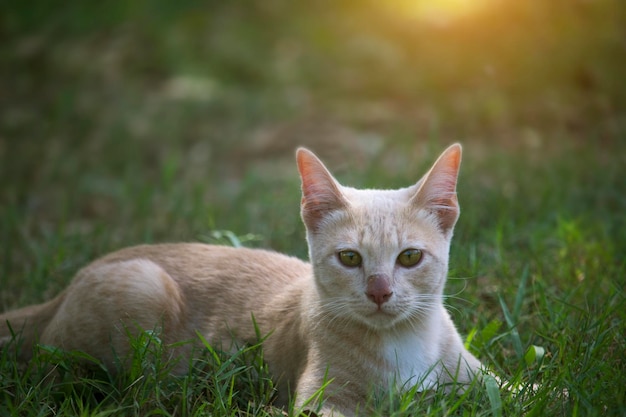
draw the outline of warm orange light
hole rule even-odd
[[[411,17],[437,24],[448,24],[458,19],[479,13],[495,2],[495,0],[399,0],[398,5],[402,11]]]

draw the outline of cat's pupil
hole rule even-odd
[[[339,251],[338,256],[340,261],[343,265],[351,267],[357,267],[361,265],[362,259],[361,255],[358,252],[349,250]]]
[[[422,251],[418,249],[407,249],[401,253],[398,257],[398,261],[401,265],[405,267],[409,267],[417,265],[421,261],[422,257]]]

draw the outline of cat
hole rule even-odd
[[[467,384],[480,374],[481,363],[466,349],[442,301],[447,274],[450,242],[459,213],[456,190],[462,147],[456,143],[444,151],[424,177],[411,187],[395,190],[360,190],[340,185],[314,153],[299,147],[296,156],[302,187],[301,216],[305,226],[310,263],[278,253],[260,249],[235,248],[195,243],[141,245],[112,252],[81,269],[66,290],[50,301],[0,315],[0,343],[8,344],[13,331],[21,333],[20,358],[27,362],[38,342],[68,350],[81,350],[102,361],[110,369],[115,369],[115,359],[129,356],[128,338],[133,329],[154,329],[157,325],[165,346],[172,346],[167,355],[184,359],[197,352],[191,343],[181,344],[175,342],[198,339],[197,334],[226,351],[258,340],[258,334],[269,335],[263,343],[264,358],[278,387],[278,403],[287,404],[292,397],[300,407],[327,382],[323,402],[307,404],[325,415],[352,415],[365,408],[369,395],[375,388],[419,386],[420,390],[433,389],[450,382]],[[181,359],[174,372],[187,372],[189,362]]]

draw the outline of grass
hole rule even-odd
[[[458,195],[463,210],[452,245],[447,304],[474,354],[521,391],[516,395],[489,379],[456,397],[437,392],[371,398],[380,415],[493,415],[620,416],[626,414],[626,292],[625,236],[626,96],[622,38],[625,16],[619,0],[599,0],[594,2],[520,1],[444,27],[413,20],[371,1],[300,5],[282,1],[214,4],[193,2],[108,2],[100,6],[71,1],[61,8],[42,1],[2,5],[0,61],[3,78],[0,118],[0,308],[4,310],[45,300],[61,291],[80,267],[100,255],[127,245],[168,241],[203,241],[266,247],[306,258],[305,236],[298,215],[300,195],[292,150],[302,143],[320,154],[343,183],[360,187],[401,187],[414,182],[448,143],[461,140],[465,150]],[[100,370],[84,372],[76,364],[87,359],[80,352],[55,352],[45,348],[25,370],[5,351],[0,357],[0,415],[282,415],[271,406],[273,389],[261,359],[262,347],[252,347],[231,357],[210,349],[186,376],[170,377],[167,365],[151,359],[160,348],[158,336],[148,332],[137,340],[132,371],[115,378]],[[53,384],[45,383],[51,363],[65,374]]]

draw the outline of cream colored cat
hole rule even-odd
[[[66,290],[49,302],[0,315],[0,343],[11,340],[8,324],[22,335],[21,357],[28,361],[36,342],[69,350],[82,350],[100,359],[113,370],[115,358],[129,353],[128,330],[159,326],[164,344],[197,339],[196,331],[223,350],[258,341],[252,316],[263,335],[271,334],[264,343],[265,358],[279,388],[279,399],[283,404],[296,394],[296,404],[302,404],[322,386],[326,378],[332,381],[326,390],[322,413],[352,415],[364,406],[371,389],[420,385],[420,389],[429,389],[454,380],[466,384],[479,372],[480,362],[466,350],[443,304],[442,294],[447,274],[450,242],[459,213],[455,189],[461,157],[461,145],[450,146],[417,184],[401,190],[358,190],[340,185],[314,154],[303,148],[296,152],[303,193],[301,212],[306,228],[311,264],[271,251],[193,244],[170,244],[135,246],[112,253],[81,269]],[[170,349],[168,355],[186,357],[192,354],[191,343]],[[181,361],[177,372],[188,370],[188,361]]]

